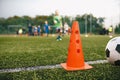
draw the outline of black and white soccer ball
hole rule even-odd
[[[109,63],[119,66],[120,66],[120,37],[116,37],[110,40],[109,41],[106,46],[105,50],[107,59]]]

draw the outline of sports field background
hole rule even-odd
[[[66,60],[68,52],[69,36],[64,36],[62,41],[56,41],[56,37],[45,37],[33,36],[35,37],[29,36],[21,36],[23,37],[17,36],[0,36],[0,69],[20,68],[23,67],[41,66],[48,65],[60,64],[61,63],[66,62]],[[0,73],[0,80],[117,80],[120,78],[119,73],[120,75],[120,67],[111,65],[109,63],[105,64],[93,64],[91,65],[95,68],[89,70],[81,71],[74,71],[68,72],[61,68],[55,69],[49,69],[33,71],[24,71],[12,73]],[[83,49],[85,61],[105,60],[106,58],[105,52],[105,48],[107,43],[110,39],[107,35],[102,36],[98,35],[93,35],[86,38],[84,35],[81,35]]]

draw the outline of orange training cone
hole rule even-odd
[[[89,69],[93,67],[89,65],[84,62],[84,57],[82,49],[82,44],[80,36],[79,26],[77,21],[74,21],[72,27],[72,32],[70,37],[70,41],[68,51],[68,55],[66,63],[61,63],[61,66],[66,70],[71,71],[76,70],[80,70]]]

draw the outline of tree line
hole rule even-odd
[[[36,26],[40,25],[43,30],[44,21],[45,23],[46,19],[51,27],[54,25],[53,20],[53,18],[54,14],[52,14],[48,16],[44,15],[38,15],[35,17],[25,16],[19,17],[21,16],[16,16],[5,18],[0,18],[0,34],[7,34],[9,30],[9,32],[15,32],[15,29],[17,29],[16,27],[10,28],[7,26],[12,25],[21,25],[21,27],[23,27],[26,31],[27,33],[28,29],[28,25],[30,24],[34,26],[35,24]],[[103,30],[104,22],[105,18],[104,17],[100,17],[98,18],[94,16],[91,14],[86,14],[82,15],[78,15],[74,17],[70,16],[62,16],[63,26],[66,21],[70,27],[72,26],[72,22],[75,20],[77,20],[79,22],[80,30],[81,34],[89,33],[96,34],[101,34],[99,33]],[[120,33],[119,30],[120,32],[120,24],[116,27],[115,31],[116,33]]]

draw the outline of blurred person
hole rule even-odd
[[[23,32],[22,28],[21,27],[18,32],[21,37]]]
[[[45,33],[47,37],[48,37],[50,26],[48,25],[48,21],[45,21],[44,28]]]
[[[16,32],[17,36],[19,34],[19,30],[17,30]]]
[[[62,18],[59,14],[58,9],[57,11],[56,9],[55,14],[53,18],[54,25],[56,29],[56,31],[58,34],[58,35],[56,39],[58,41],[62,40],[61,36],[62,32]]]
[[[30,23],[28,26],[28,34],[31,35],[32,35],[32,25]]]
[[[40,30],[41,32],[40,26],[40,24],[37,28],[38,36],[40,35]]]
[[[69,25],[65,22],[64,25],[64,33],[67,34],[68,34]]]
[[[34,26],[34,36],[37,36],[38,32],[37,34],[37,28],[38,27]]]
[[[109,32],[109,37],[112,38],[113,31],[113,27],[111,25],[108,30]]]
[[[68,30],[68,35],[72,34],[71,33],[71,27],[69,27]]]

